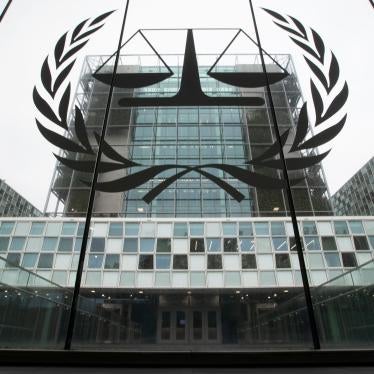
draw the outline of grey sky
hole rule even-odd
[[[57,40],[65,31],[74,27],[82,20],[113,9],[120,9],[84,49],[82,55],[111,53],[116,47],[119,28],[125,1],[111,0],[14,0],[0,27],[1,68],[0,73],[0,122],[2,129],[0,140],[0,177],[5,179],[10,185],[41,209],[45,201],[55,163],[52,153],[53,149],[38,132],[34,122],[35,111],[32,99],[32,88],[39,80],[41,66],[46,55],[51,52]],[[372,89],[374,82],[372,69],[374,57],[372,38],[374,34],[374,11],[368,0],[254,0],[264,47],[268,51],[274,53],[292,53],[305,98],[309,99],[309,72],[300,52],[289,40],[286,33],[280,31],[260,8],[266,7],[295,17],[321,34],[328,47],[334,51],[340,64],[341,74],[348,82],[350,90],[347,124],[341,134],[328,145],[333,150],[323,163],[331,191],[335,191],[360,167],[373,156],[373,120],[374,114]],[[139,28],[194,27],[241,27],[249,32],[253,32],[247,0],[131,0],[126,28],[127,37]],[[218,53],[225,40],[207,40],[199,47]],[[81,61],[77,62],[74,77],[78,77]]]

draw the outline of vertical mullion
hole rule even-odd
[[[266,81],[266,88],[269,100],[271,114],[277,141],[279,145],[279,153],[283,171],[283,176],[286,183],[286,189],[290,210],[295,238],[296,245],[302,278],[305,297],[308,314],[312,336],[314,349],[320,349],[320,342],[314,313],[312,300],[308,278],[301,242],[300,234],[298,226],[297,219],[288,172],[285,157],[281,143],[281,139],[272,96],[268,74],[266,68],[265,62],[259,34],[255,16],[252,0],[249,0],[249,3],[253,20],[259,53],[262,66]]]

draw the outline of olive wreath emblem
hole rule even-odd
[[[272,16],[275,24],[288,33],[290,38],[302,51],[305,60],[314,76],[310,81],[310,88],[314,111],[314,122],[310,127],[307,101],[303,104],[297,122],[296,131],[289,129],[281,135],[281,144],[274,142],[264,153],[248,162],[252,166],[277,170],[283,170],[279,154],[281,145],[285,155],[288,170],[299,170],[308,168],[322,161],[332,149],[318,155],[314,149],[327,143],[337,136],[345,124],[348,115],[341,113],[348,96],[348,85],[345,81],[342,88],[337,93],[340,74],[339,64],[333,52],[328,52],[322,39],[315,30],[305,28],[300,21],[290,16],[286,17],[269,9],[263,9]],[[64,33],[55,46],[53,55],[46,56],[41,69],[41,81],[45,99],[35,85],[33,92],[33,101],[40,115],[64,131],[63,135],[46,127],[36,117],[36,124],[43,137],[62,151],[73,153],[76,158],[68,158],[61,155],[53,154],[60,163],[75,171],[92,173],[94,169],[96,153],[89,141],[83,113],[76,104],[71,122],[68,117],[71,98],[71,85],[65,83],[76,62],[76,55],[88,42],[91,36],[104,26],[104,21],[115,11],[111,11],[92,19],[85,20],[69,32]],[[140,164],[125,158],[104,140],[103,145],[103,154],[111,161],[100,161],[99,174],[141,166],[142,170],[112,181],[97,183],[97,190],[105,192],[119,192],[128,191],[141,185],[168,169],[183,169],[174,175],[164,180],[146,194],[142,199],[148,204],[165,189],[188,172],[195,171],[214,182],[239,202],[244,199],[244,195],[225,181],[203,169],[215,168],[223,171],[245,184],[261,188],[285,188],[285,181],[281,178],[271,177],[232,165],[220,164],[210,164],[193,166],[168,164],[149,166]],[[341,118],[316,135],[308,136],[308,130],[324,124],[331,118]],[[291,178],[291,184],[295,185],[305,178]],[[94,136],[98,145],[101,136],[95,131]],[[91,158],[91,160],[82,160],[84,156]],[[288,139],[291,146],[285,146]],[[83,179],[83,183],[90,184]]]

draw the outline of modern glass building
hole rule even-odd
[[[5,180],[0,179],[0,217],[15,217],[17,216],[24,217],[41,216],[42,214],[39,210],[18,193],[4,181]]]
[[[332,202],[336,215],[374,215],[374,158],[372,158],[332,196]]]
[[[193,22],[202,24],[200,29],[188,29],[184,1],[160,11],[151,21],[143,13],[152,0],[118,1],[117,13],[85,0],[66,0],[77,12],[72,15],[43,2],[33,2],[33,20],[23,19],[30,35],[56,35],[25,64],[18,50],[4,54],[0,78],[4,88],[0,116],[10,126],[6,138],[0,137],[0,159],[7,160],[1,175],[25,171],[16,188],[42,209],[3,210],[0,194],[0,363],[17,359],[27,362],[83,363],[93,365],[101,361],[131,365],[245,365],[289,363],[347,363],[352,356],[359,363],[373,362],[374,327],[374,215],[364,197],[368,197],[373,168],[372,159],[353,179],[350,195],[339,191],[332,198],[328,189],[349,169],[344,138],[364,132],[357,112],[370,118],[371,108],[357,70],[338,40],[350,40],[346,28],[340,28],[336,50],[319,31],[326,30],[326,17],[318,17],[313,25],[305,23],[307,11],[330,16],[331,4],[318,0],[311,2],[255,0],[233,6],[232,2],[211,2],[211,13],[204,10],[208,0],[200,3]],[[356,11],[362,25],[370,24],[358,5],[338,4],[330,24],[354,22],[350,16]],[[360,111],[353,109],[357,102],[347,105],[348,95],[361,91]],[[50,13],[47,32],[32,27]],[[16,1],[7,14],[15,22],[11,12],[29,6]],[[31,95],[28,79],[36,74],[40,71]],[[33,110],[18,110],[24,100],[29,100]],[[360,139],[359,148],[368,147],[368,134]],[[356,27],[354,38],[371,33]],[[362,70],[371,71],[366,58],[362,57]],[[7,47],[0,28],[0,45],[6,53]],[[87,11],[96,8],[98,13],[87,19]],[[237,27],[216,29],[217,24]],[[354,140],[350,144],[351,154],[357,145]],[[11,27],[12,35],[17,39],[16,27]],[[15,66],[23,66],[9,78]],[[330,164],[321,165],[328,156]],[[51,21],[60,16],[62,23]]]

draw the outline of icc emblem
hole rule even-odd
[[[140,186],[165,171],[174,169],[177,173],[166,178],[146,194],[142,199],[149,204],[163,191],[180,178],[194,170],[217,185],[238,202],[244,199],[244,195],[224,180],[212,174],[208,170],[217,169],[225,172],[233,178],[253,187],[279,189],[285,188],[285,180],[251,171],[249,167],[253,166],[275,170],[282,170],[282,165],[279,155],[282,146],[288,170],[300,170],[309,168],[322,161],[331,150],[318,154],[317,147],[324,145],[337,136],[345,124],[347,117],[344,107],[348,97],[348,82],[341,82],[339,65],[334,53],[326,49],[324,41],[315,30],[306,27],[296,18],[282,15],[271,10],[264,9],[272,18],[276,26],[285,31],[296,46],[300,49],[311,72],[310,87],[312,105],[303,103],[293,132],[290,128],[281,135],[280,142],[275,142],[264,152],[248,162],[248,168],[243,168],[233,165],[220,163],[193,165],[166,164],[162,165],[144,165],[125,158],[104,140],[102,151],[109,161],[100,161],[99,174],[136,167],[141,170],[120,178],[96,184],[96,190],[106,192],[118,192],[129,191]],[[69,152],[69,157],[54,155],[60,163],[73,170],[92,174],[96,161],[84,161],[83,158],[95,159],[97,155],[89,140],[83,113],[79,107],[75,105],[75,115],[73,121],[68,123],[68,110],[71,99],[71,87],[69,76],[75,64],[77,55],[95,33],[100,30],[113,12],[108,12],[95,18],[83,21],[70,32],[65,33],[58,41],[51,56],[46,57],[41,70],[41,82],[44,99],[39,88],[34,87],[33,100],[42,120],[36,119],[37,126],[43,137],[62,151]],[[179,90],[173,97],[126,97],[118,99],[118,106],[125,108],[150,107],[260,107],[265,105],[264,98],[253,96],[210,96],[203,92],[200,82],[193,30],[188,29],[185,44],[185,50]],[[287,78],[290,74],[280,64],[267,54],[280,69],[276,72],[219,72],[214,69],[229,47],[239,35],[243,34],[253,41],[243,30],[238,29],[235,36],[207,72],[209,77],[225,84],[242,88],[256,88],[279,82]],[[166,72],[140,73],[122,72],[115,74],[105,72],[104,65],[110,58],[93,73],[95,79],[106,85],[127,89],[144,88],[166,80],[174,74],[172,70],[145,36],[142,30],[137,31],[152,49],[166,68]],[[64,130],[63,134],[44,126],[49,122]],[[319,130],[319,126],[328,123],[319,133],[307,137],[309,129]],[[291,185],[296,185],[304,179],[299,177],[290,180]],[[101,134],[94,132],[95,142],[100,143]],[[309,110],[314,110],[313,123],[309,122]],[[48,104],[52,101],[57,102],[53,107]]]

